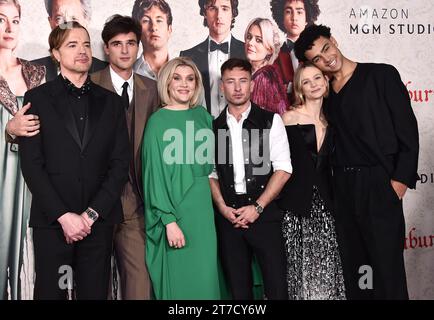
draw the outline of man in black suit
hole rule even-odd
[[[76,22],[67,25],[61,24],[51,32],[49,39],[51,53],[60,66],[60,74],[56,79],[27,92],[24,100],[31,103],[31,112],[39,117],[42,124],[40,133],[32,137],[20,137],[20,152],[22,173],[33,196],[29,225],[33,228],[36,279],[34,293],[34,299],[65,299],[68,280],[72,281],[69,271],[73,270],[77,299],[107,299],[114,224],[122,222],[121,192],[127,180],[130,150],[125,114],[121,98],[117,95],[92,83],[88,75],[91,62],[91,52],[89,35],[86,29]]]
[[[91,5],[90,0],[45,0],[45,5],[48,16],[49,23],[52,30],[61,23],[69,21],[77,21],[87,29],[91,18]],[[52,60],[51,56],[47,56],[31,61],[33,62],[42,65],[46,67],[46,81],[50,81],[56,78],[58,74],[58,69],[55,62]],[[107,65],[107,63],[92,56],[92,63],[89,72],[92,73],[104,69]]]
[[[403,212],[402,201],[407,188],[415,188],[418,177],[417,172],[419,146],[417,121],[412,109],[408,93],[397,70],[392,65],[367,63],[357,63],[344,57],[338,48],[336,40],[332,37],[328,26],[312,26],[306,27],[295,44],[295,53],[300,61],[311,62],[324,72],[332,76],[330,92],[324,111],[335,132],[335,148],[333,156],[333,167],[337,234],[341,251],[347,298],[352,299],[408,299],[403,253],[405,233],[405,224]]]
[[[204,26],[208,27],[209,31],[209,37],[203,42],[190,49],[181,52],[180,55],[190,57],[196,64],[202,75],[203,84],[205,92],[205,99],[207,110],[212,114],[214,118],[218,117],[220,113],[226,106],[226,101],[224,95],[219,86],[221,76],[220,69],[223,63],[230,58],[245,58],[244,43],[240,41],[231,35],[231,30],[234,26],[235,18],[238,14],[238,0],[199,0],[200,11],[200,15],[204,16]]]

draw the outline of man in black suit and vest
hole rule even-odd
[[[336,228],[342,259],[347,299],[408,299],[405,269],[403,255],[405,236],[405,224],[402,203],[407,188],[415,188],[418,177],[417,172],[419,145],[417,121],[412,109],[408,92],[397,71],[392,65],[354,62],[343,56],[328,27],[311,25],[304,30],[295,44],[295,51],[299,60],[311,62],[324,72],[332,77],[329,96],[324,107],[324,112],[335,133],[333,158],[332,156],[336,221]]]
[[[60,25],[51,32],[49,39],[50,51],[60,66],[60,75],[55,79],[27,92],[24,100],[31,103],[31,112],[39,117],[42,125],[40,133],[32,137],[20,137],[20,151],[22,173],[33,196],[29,223],[33,230],[36,281],[34,291],[34,299],[65,299],[68,282],[75,282],[76,299],[107,299],[114,225],[122,221],[121,192],[127,180],[130,152],[124,108],[119,96],[91,82],[88,73],[91,62],[90,38],[86,29],[76,22]]]
[[[218,234],[219,250],[224,272],[234,299],[253,299],[252,256],[256,256],[263,276],[265,296],[269,299],[288,299],[286,276],[286,260],[281,226],[282,222],[282,213],[274,200],[278,195],[292,172],[287,135],[282,120],[279,115],[262,109],[250,101],[250,95],[253,85],[251,79],[252,67],[248,61],[240,59],[228,59],[221,68],[222,77],[221,88],[229,104],[214,122],[214,128],[216,140],[216,169],[210,176],[211,189],[214,202],[218,210],[216,214],[216,223]]]
[[[45,6],[48,16],[48,21],[52,30],[60,24],[69,21],[76,21],[78,22],[87,29],[91,19],[92,8],[91,7],[91,0],[45,0]],[[32,61],[37,64],[42,65],[46,67],[46,81],[50,81],[56,78],[59,70],[55,62],[52,59],[50,55],[45,57],[39,58]],[[107,63],[92,56],[92,61],[89,73],[98,71],[106,67]]]
[[[132,159],[130,165],[128,181],[124,188],[121,198],[124,217],[124,221],[115,227],[114,246],[115,257],[120,276],[121,292],[122,299],[129,300],[149,300],[151,296],[151,283],[145,263],[145,234],[142,173],[141,150],[144,130],[147,120],[151,113],[159,107],[159,101],[156,82],[133,72],[133,65],[137,56],[142,29],[138,21],[126,16],[114,15],[105,24],[102,33],[104,44],[104,50],[109,60],[110,64],[107,68],[91,75],[91,79],[97,84],[121,96],[124,102],[131,147],[130,152]]]
[[[220,89],[219,83],[221,78],[220,69],[223,63],[230,58],[245,58],[244,43],[232,36],[231,31],[234,25],[235,18],[238,14],[238,0],[199,0],[200,11],[200,15],[204,16],[204,26],[208,27],[209,31],[209,37],[203,42],[190,49],[181,52],[179,56],[188,56],[195,62],[202,75],[203,84],[205,93],[205,100],[207,109],[215,119],[217,118],[226,105],[226,101],[223,93]]]

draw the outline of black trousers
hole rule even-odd
[[[374,167],[346,167],[334,168],[334,176],[333,180],[335,201],[336,227],[339,245],[341,252],[347,299],[408,299],[408,295],[403,255],[405,236],[405,224],[402,204],[392,187],[390,183],[390,177],[381,166]]]
[[[79,300],[106,300],[107,296],[110,273],[110,262],[112,248],[113,232],[113,226],[104,226],[93,224],[91,234],[82,240],[69,245],[66,242],[61,228],[33,228],[33,236],[35,259],[35,269],[36,277],[34,291],[34,300],[63,300],[67,299],[67,278],[73,270],[71,282],[75,283],[75,297]]]
[[[252,265],[253,253],[256,257],[263,276],[265,296],[270,300],[281,300],[288,299],[288,292],[286,278],[286,264],[284,244],[280,220],[276,221],[259,221],[263,216],[270,214],[272,210],[279,210],[273,201],[269,206],[267,206],[259,219],[254,223],[249,225],[249,229],[234,228],[232,224],[219,213],[217,213],[216,222],[219,247],[219,252],[224,273],[228,282],[233,300],[249,300],[253,299],[253,284]]]

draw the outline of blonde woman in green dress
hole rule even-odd
[[[195,64],[189,58],[181,57],[169,61],[160,71],[158,79],[158,90],[162,103],[162,108],[155,112],[148,121],[145,132],[143,148],[143,169],[146,237],[146,261],[152,282],[156,299],[220,299],[220,291],[217,252],[217,244],[211,195],[208,176],[211,172],[213,167],[214,136],[212,130],[212,117],[203,107],[197,104],[203,92],[201,76]]]
[[[14,56],[14,51],[17,46],[20,28],[21,8],[17,0],[0,0],[0,300],[9,298],[14,300],[22,298],[20,292],[21,286],[20,277],[23,261],[23,251],[30,208],[30,195],[20,171],[18,152],[18,146],[15,142],[13,134],[22,135],[24,130],[17,130],[18,127],[25,125],[30,135],[38,134],[34,129],[38,126],[38,121],[24,114],[29,106],[22,107],[24,93],[28,90],[39,85],[43,81],[45,73],[44,67],[36,66]],[[32,285],[32,280],[28,279],[27,287]]]

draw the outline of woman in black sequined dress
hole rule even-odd
[[[332,211],[331,182],[331,172],[329,162],[329,155],[331,151],[331,139],[332,133],[322,113],[323,97],[328,93],[328,80],[319,69],[312,65],[307,64],[299,66],[294,78],[294,90],[297,101],[291,110],[283,114],[282,118],[285,124],[289,141],[293,174],[283,190],[278,203],[284,212],[284,218],[282,227],[285,240],[287,259],[287,277],[289,298],[294,300],[333,299],[345,299],[345,291],[341,264]]]

